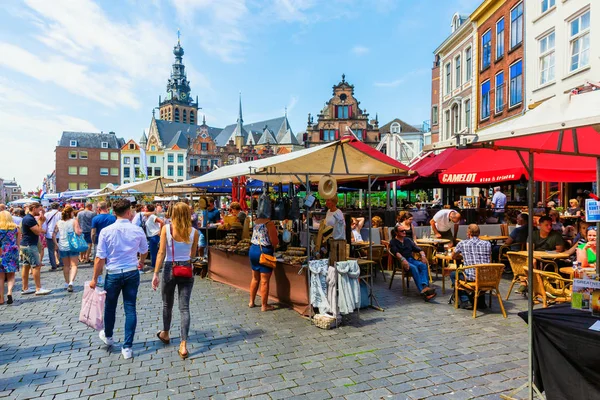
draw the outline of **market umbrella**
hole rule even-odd
[[[247,195],[246,191],[246,187],[247,181],[246,176],[241,176],[239,179],[240,188],[239,191],[239,199],[240,205],[243,211],[246,211],[248,208],[246,200]]]
[[[232,190],[232,202],[238,202],[239,194],[239,179],[238,177],[234,177],[233,179],[232,177],[232,182],[231,186]]]

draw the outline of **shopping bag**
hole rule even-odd
[[[106,291],[99,288],[92,289],[89,285],[90,281],[85,282],[81,308],[79,316],[79,321],[92,328],[98,331],[104,329],[104,323],[103,318],[106,295]]]
[[[69,246],[71,251],[76,252],[83,252],[87,251],[88,247],[87,243],[86,243],[84,238],[83,235],[78,235],[73,232],[68,232],[67,235]]]

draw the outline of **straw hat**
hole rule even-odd
[[[318,190],[321,197],[325,199],[329,199],[333,198],[337,196],[337,182],[335,178],[329,175],[323,175],[319,182]]]

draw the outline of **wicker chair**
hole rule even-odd
[[[376,267],[374,270],[374,276],[376,277],[377,270],[378,268],[381,272],[385,283],[386,282],[386,278],[384,269],[382,264],[385,252],[386,246],[382,244],[383,245],[372,245],[372,256],[370,259],[376,263]],[[369,247],[360,248],[361,258],[369,259]]]
[[[526,268],[528,259],[527,260],[527,256],[522,255],[516,252],[510,251],[506,253],[506,254],[513,273],[513,278],[510,286],[506,296],[506,300],[508,300],[514,286],[518,282],[526,282],[527,276]]]
[[[504,319],[507,315],[503,305],[502,298],[499,291],[499,286],[504,268],[504,264],[479,264],[477,265],[465,266],[457,268],[457,278],[455,282],[455,299],[459,298],[458,290],[463,290],[473,292],[475,299],[479,298],[479,295],[488,291],[490,292],[490,309],[491,307],[491,297],[494,292],[498,299]],[[475,281],[471,282],[458,279],[462,271],[471,268],[475,268]],[[475,300],[473,310],[473,318],[476,318],[477,304]],[[458,308],[458,301],[454,301],[455,308]]]
[[[435,246],[426,244],[420,244],[419,247],[424,251],[426,256],[427,262],[429,281],[431,283],[433,282],[432,278],[431,269],[431,265],[437,263],[437,259],[435,257],[437,251]],[[420,259],[420,253],[419,255],[414,258],[419,259]],[[438,271],[436,266],[436,279],[437,277],[437,271]]]
[[[566,303],[571,302],[571,291],[570,287],[573,282],[571,279],[566,279],[555,273],[534,269],[533,272],[534,273],[532,290],[533,290],[533,299],[535,303],[542,303],[543,308],[547,308],[549,304],[560,303]],[[528,268],[524,267],[525,273],[527,273]]]
[[[509,262],[507,255],[508,252],[513,251],[522,251],[526,250],[526,243],[514,243],[509,245],[505,244],[501,245],[499,249],[498,260],[499,263]],[[514,250],[513,247],[518,245],[519,246],[519,250]]]
[[[403,291],[405,294],[409,287],[409,280],[412,276],[410,269],[407,272],[402,266],[399,259],[395,255],[391,255],[393,263],[393,269],[392,274],[390,280],[389,289],[391,289],[393,281],[395,275],[398,270],[401,272],[403,285]],[[429,264],[427,264],[429,281],[431,282],[431,273],[429,268]],[[420,259],[420,255],[414,259]]]

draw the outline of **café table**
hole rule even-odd
[[[360,251],[364,249],[368,249],[369,245],[369,242],[361,241],[363,242],[351,242],[350,244],[351,254],[358,258],[362,258],[361,257]]]
[[[547,251],[534,251],[533,257],[536,259],[542,264],[545,262],[551,262],[555,264],[556,260],[567,259],[571,256],[565,252]],[[526,251],[521,251],[517,252],[519,255],[527,257],[529,252],[525,250]],[[559,272],[555,270],[554,272]],[[539,266],[542,267],[542,265]],[[542,269],[544,268],[539,268]]]
[[[435,258],[441,261],[442,277],[442,294],[445,294],[445,277],[450,275],[451,271],[455,271],[457,267],[454,259],[453,258],[452,254],[438,253],[435,256]]]
[[[563,267],[559,269],[560,273],[567,275],[569,275],[569,279],[573,279],[573,267]],[[595,268],[583,268],[584,272],[587,274],[591,273],[594,274],[595,272]]]
[[[417,244],[419,243],[426,244],[434,245],[435,246],[447,244],[451,242],[451,241],[447,239],[437,238],[422,238],[416,240]]]
[[[494,246],[497,245],[498,240],[499,241],[503,241],[507,240],[510,236],[496,235],[483,235],[479,236],[480,240],[489,241],[493,247]]]

